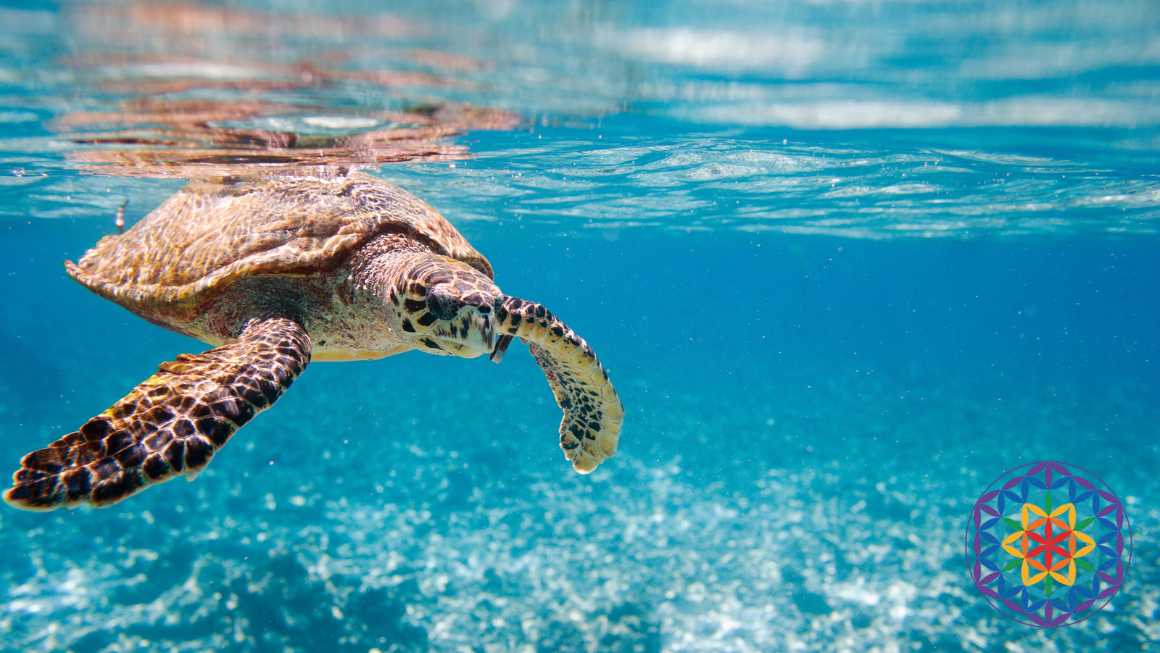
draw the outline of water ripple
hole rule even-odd
[[[978,150],[916,148],[908,152],[866,148],[847,143],[784,142],[739,138],[735,133],[684,135],[648,139],[596,130],[589,132],[543,129],[536,134],[500,134],[475,145],[478,157],[453,168],[437,165],[383,169],[382,175],[421,194],[451,215],[494,222],[519,221],[525,230],[538,223],[573,233],[636,226],[683,231],[707,229],[822,234],[861,238],[1002,236],[1034,234],[1101,233],[1155,234],[1160,216],[1160,179],[1140,168],[1102,166],[1085,161]],[[498,214],[490,198],[509,198]],[[446,189],[451,177],[455,179],[454,194]],[[531,150],[519,145],[530,140],[536,144]]]

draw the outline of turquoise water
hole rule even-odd
[[[556,444],[560,412],[535,362],[515,343],[501,364],[408,354],[370,363],[314,363],[275,407],[242,430],[194,483],[171,481],[109,508],[35,514],[0,508],[0,650],[7,651],[845,651],[1160,651],[1160,369],[1160,183],[1158,171],[1160,14],[1150,2],[908,3],[428,3],[29,4],[0,8],[0,457],[14,472],[22,455],[74,430],[175,356],[202,345],[148,324],[72,283],[61,268],[109,232],[121,203],[131,225],[196,175],[323,173],[361,166],[436,206],[493,264],[502,291],[547,305],[597,350],[628,411],[618,454],[588,477],[573,473]],[[1078,625],[1045,631],[1011,622],[987,606],[969,578],[962,541],[973,502],[1004,471],[1034,460],[1063,460],[1093,471],[1123,498],[1132,524],[1133,559],[1126,583],[1105,611]]]

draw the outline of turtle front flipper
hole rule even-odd
[[[495,347],[501,357],[510,337],[518,337],[529,344],[529,350],[543,370],[564,413],[560,428],[560,445],[576,471],[585,474],[592,472],[599,464],[616,452],[624,415],[623,406],[603,367],[590,346],[542,305],[506,296],[496,310],[496,333],[505,334]]]
[[[136,387],[131,393],[73,433],[22,458],[22,468],[14,474],[14,487],[4,493],[4,500],[15,508],[41,511],[90,503],[96,507],[111,505],[150,486],[182,473],[192,480],[229,438],[255,415],[271,406],[303,371],[310,361],[311,342],[305,330],[296,322],[287,318],[251,319],[239,337],[218,348],[194,355],[180,355],[176,361],[161,364],[157,373]]]

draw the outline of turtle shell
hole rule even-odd
[[[90,290],[154,322],[171,325],[187,322],[236,280],[257,275],[305,276],[337,270],[361,245],[382,233],[399,233],[424,243],[439,254],[458,259],[493,277],[491,265],[442,216],[412,194],[367,174],[357,173],[339,179],[283,178],[251,183],[191,182],[124,234],[104,237],[76,263],[65,262],[67,273]]]

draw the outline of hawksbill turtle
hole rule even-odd
[[[498,363],[513,337],[524,341],[545,374],[563,412],[559,444],[576,471],[587,474],[616,451],[625,410],[604,369],[589,345],[542,305],[503,294],[493,282],[493,267],[442,216],[412,194],[371,176],[357,173],[333,179],[293,177],[254,182],[197,181],[188,185],[123,234],[104,237],[76,263],[65,262],[67,274],[93,292],[156,324],[212,345],[204,353],[180,355],[101,414],[43,449],[25,455],[4,500],[18,509],[43,510],[82,505],[107,506],[180,474],[192,480],[236,431],[274,403],[311,362],[378,359],[411,350],[470,358],[486,354]]]

